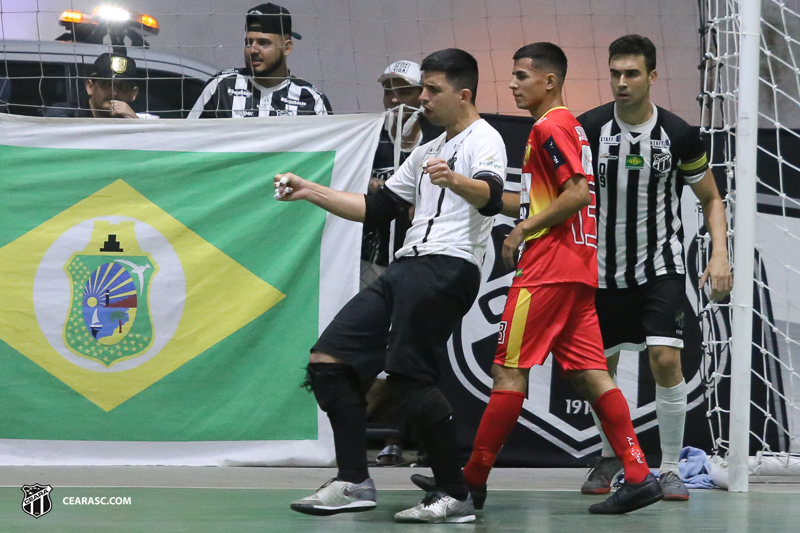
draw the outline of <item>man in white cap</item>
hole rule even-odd
[[[422,116],[420,98],[422,90],[420,64],[407,60],[400,60],[389,65],[378,79],[383,87],[383,108],[388,111],[384,128],[381,132],[378,148],[375,154],[368,190],[368,195],[374,195],[383,187],[385,182],[405,160],[414,148],[441,135],[445,129],[433,125]],[[394,252],[402,247],[406,233],[413,217],[413,211],[407,209],[391,223],[377,224],[363,224],[360,285],[362,289],[373,282],[385,271]],[[398,421],[383,372],[371,386],[367,394],[368,414],[373,421],[390,426],[397,425]],[[402,439],[386,439],[385,445],[376,458],[378,466],[390,466],[402,462]],[[400,149],[397,160],[395,146],[398,139],[398,125],[400,129]]]
[[[444,131],[441,127],[434,126],[422,116],[420,98],[422,90],[420,65],[410,60],[400,60],[389,65],[378,79],[383,87],[383,102],[385,110],[389,111],[385,125],[380,136],[378,148],[375,155],[367,194],[373,195],[382,188],[384,183],[405,160],[414,148],[439,136]],[[393,251],[402,247],[406,231],[410,225],[411,216],[400,215],[395,221],[394,240],[390,236],[390,228],[388,224],[383,227],[377,227],[365,224],[362,242],[362,288],[376,279],[388,265],[390,256]],[[399,157],[395,161],[395,142],[398,138],[398,119],[401,132]]]

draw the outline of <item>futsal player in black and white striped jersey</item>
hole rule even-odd
[[[283,7],[268,3],[250,9],[246,15],[245,60],[246,68],[222,71],[209,80],[187,118],[240,118],[285,115],[326,115],[332,112],[327,97],[307,81],[291,76],[287,64],[287,58],[293,47],[293,38],[300,39],[300,35],[292,31],[292,21],[290,13]]]
[[[397,522],[458,523],[475,521],[474,504],[461,471],[452,408],[436,384],[445,365],[449,365],[446,343],[456,326],[471,307],[479,291],[481,267],[493,224],[493,216],[500,212],[507,160],[502,136],[480,117],[474,103],[478,82],[478,62],[464,50],[448,49],[430,54],[422,63],[422,92],[420,97],[425,117],[446,132],[416,149],[373,197],[333,190],[290,173],[275,175],[278,200],[306,200],[338,216],[354,221],[381,223],[414,206],[414,216],[403,245],[384,273],[343,307],[311,350],[307,379],[321,409],[327,413],[333,427],[338,474],[311,496],[292,502],[292,510],[317,516],[374,509],[376,493],[366,465],[366,415],[363,384],[385,370],[400,412],[416,431],[426,450],[437,488],[418,505],[394,515]]]
[[[678,461],[682,446],[687,404],[686,384],[681,371],[681,353],[688,302],[685,291],[685,266],[680,201],[683,185],[688,184],[701,202],[713,249],[710,261],[700,281],[700,288],[710,279],[712,300],[723,298],[731,291],[732,280],[727,251],[725,213],[698,130],[677,116],[650,102],[649,92],[657,77],[655,46],[648,38],[637,35],[627,35],[613,42],[609,48],[610,85],[615,99],[578,117],[590,141],[597,186],[599,289],[596,294],[596,304],[610,373],[615,374],[620,350],[648,350],[651,369],[656,382],[656,407],[662,455],[659,478],[667,500],[688,501],[689,494],[679,476]],[[608,493],[614,474],[621,468],[595,417],[603,442],[603,455],[581,488],[587,494]]]

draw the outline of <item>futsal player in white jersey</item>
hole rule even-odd
[[[655,46],[648,38],[637,35],[628,35],[615,40],[609,47],[610,82],[614,100],[577,117],[590,140],[597,187],[599,289],[596,294],[596,305],[610,373],[615,374],[620,350],[648,350],[651,370],[656,382],[656,407],[662,455],[659,480],[667,500],[686,501],[689,494],[679,476],[678,461],[682,446],[687,405],[687,391],[681,368],[681,353],[688,303],[685,290],[685,265],[680,205],[680,197],[684,184],[688,184],[700,201],[712,242],[712,256],[699,284],[700,289],[710,280],[712,301],[726,297],[732,288],[732,278],[728,258],[724,207],[708,164],[706,152],[698,130],[677,116],[650,102],[649,92],[657,77]],[[595,417],[604,445],[601,459],[591,471],[581,490],[586,494],[609,493],[612,479],[620,467]]]
[[[442,366],[448,364],[446,342],[477,296],[483,259],[492,228],[493,216],[500,211],[506,168],[506,150],[500,134],[480,117],[474,103],[478,80],[477,61],[464,50],[448,49],[433,53],[422,62],[422,92],[420,98],[427,120],[446,129],[443,135],[415,149],[377,195],[369,196],[338,191],[307,181],[291,173],[275,175],[276,197],[284,201],[307,200],[338,216],[354,221],[380,223],[413,206],[416,211],[402,247],[384,274],[343,307],[311,350],[307,381],[321,409],[328,414],[332,427],[339,473],[314,494],[291,503],[293,510],[315,516],[374,509],[376,494],[366,463],[364,384],[385,369],[401,413],[417,433],[426,450],[438,490],[427,495],[420,504],[394,515],[397,522],[469,522],[475,520],[473,501],[462,476],[451,406],[436,386]]]

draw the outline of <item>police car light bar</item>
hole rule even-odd
[[[160,29],[160,24],[154,17],[115,7],[109,6],[99,6],[94,9],[91,15],[75,11],[64,11],[60,18],[61,24],[65,26],[69,24],[87,24],[98,25],[100,21],[110,24],[116,24],[139,23],[148,33],[157,34]]]
[[[132,18],[130,12],[124,9],[108,6],[98,6],[93,11],[93,16],[113,22],[128,22]]]

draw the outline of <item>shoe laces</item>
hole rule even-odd
[[[667,483],[673,481],[677,480],[676,479],[680,481],[680,477],[673,471],[669,471],[662,473],[659,477],[659,481],[663,483]]]
[[[421,503],[424,507],[428,507],[439,501],[444,495],[439,491],[431,491],[426,494]]]

